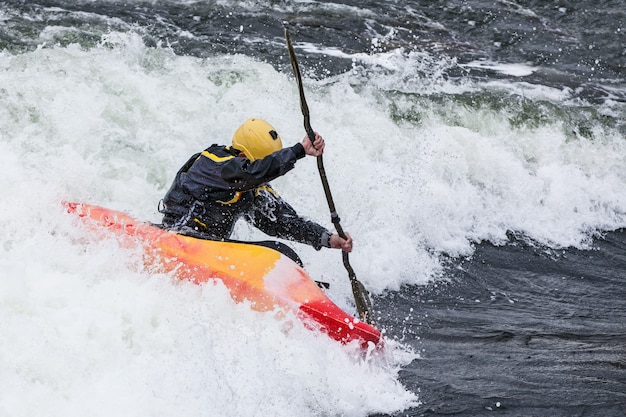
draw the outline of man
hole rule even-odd
[[[232,139],[232,146],[212,145],[205,150],[192,156],[178,172],[171,187],[162,201],[158,211],[164,214],[162,226],[185,235],[214,240],[228,240],[238,219],[243,218],[268,235],[311,245],[318,250],[322,247],[336,248],[348,252],[352,251],[352,239],[347,233],[344,239],[316,223],[302,217],[273,190],[268,182],[285,174],[293,168],[297,160],[307,155],[316,157],[324,153],[324,139],[317,132],[314,143],[305,136],[302,142],[287,148],[283,148],[281,138],[269,123],[261,119],[253,118],[247,120],[236,130]],[[297,255],[286,245],[272,241],[252,242],[253,243],[271,247],[280,251],[302,265]]]

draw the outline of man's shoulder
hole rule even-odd
[[[223,145],[219,144],[212,144],[203,151],[208,152],[214,152],[218,153],[231,154],[230,151],[230,146]]]
[[[201,155],[215,162],[224,162],[231,159],[235,158],[230,147],[228,146],[215,144],[210,146],[200,153]]]

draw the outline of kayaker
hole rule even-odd
[[[284,149],[279,135],[269,123],[261,119],[252,118],[245,121],[234,133],[231,146],[213,144],[203,151],[195,154],[183,165],[176,175],[172,185],[159,206],[159,210],[163,215],[162,226],[182,234],[210,240],[229,240],[238,219],[242,218],[268,235],[310,245],[319,250],[322,246],[351,252],[353,243],[350,235],[346,233],[347,240],[318,224],[302,217],[269,185],[270,181],[289,172],[298,160],[307,155],[316,157],[322,154],[325,146],[324,139],[317,132],[314,143],[306,136],[301,142]],[[302,265],[300,259],[291,248],[279,242],[271,241],[247,242],[271,247],[280,251]]]

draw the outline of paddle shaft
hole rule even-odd
[[[349,262],[349,254],[342,250],[343,263],[348,273],[356,306],[360,319],[368,323],[372,324],[371,309],[371,301],[368,293],[362,283],[358,280],[354,271]],[[308,137],[313,143],[315,139],[315,133],[312,128],[310,122],[310,115],[304,92],[301,75],[287,27],[285,27],[285,34],[291,62],[294,73],[299,89],[301,109],[304,119],[304,126]],[[344,239],[348,239],[341,226],[339,217],[337,213],[324,167],[322,154],[317,157],[317,165],[323,187],[325,193],[331,216],[331,220],[339,236]]]

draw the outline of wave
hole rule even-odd
[[[422,282],[438,272],[442,256],[470,256],[474,244],[483,241],[504,243],[508,232],[519,233],[548,247],[586,247],[594,235],[626,225],[626,203],[622,192],[625,180],[623,107],[618,104],[599,107],[573,99],[565,90],[492,81],[483,83],[449,81],[420,57],[385,57],[386,66],[370,65],[342,75],[321,80],[305,79],[313,127],[326,136],[329,178],[346,225],[361,245],[354,258],[367,273],[365,280],[376,292],[408,282]],[[216,142],[229,142],[234,126],[253,114],[270,120],[291,143],[300,140],[302,132],[297,91],[291,76],[255,59],[239,55],[221,55],[205,59],[178,56],[166,47],[147,47],[140,36],[129,33],[109,33],[94,47],[45,47],[23,54],[2,53],[4,95],[0,116],[6,141],[4,154],[25,163],[17,169],[24,181],[45,184],[64,198],[97,200],[91,202],[133,211],[136,216],[158,222],[156,206],[178,166],[194,152]],[[274,184],[303,213],[323,223],[326,211],[313,164],[303,163],[292,173]],[[23,200],[35,199],[28,186],[24,188]],[[241,237],[250,237],[254,232],[240,226]],[[314,265],[322,254],[308,253]],[[45,161],[43,168],[29,161]]]

